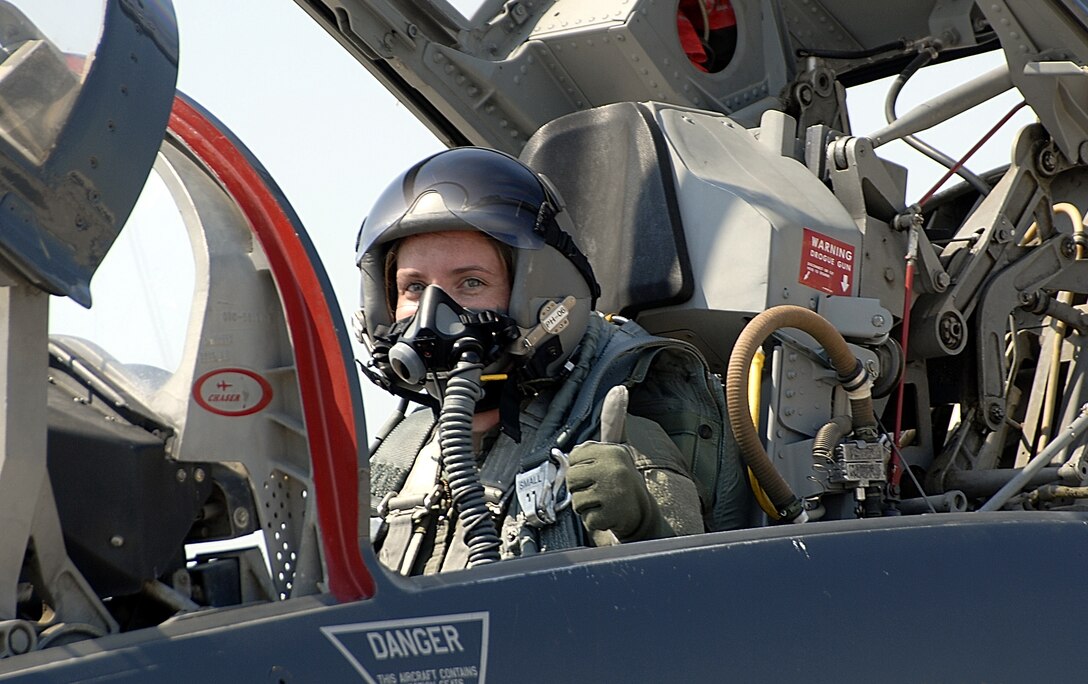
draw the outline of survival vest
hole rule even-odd
[[[750,498],[738,449],[729,426],[720,379],[711,374],[700,352],[684,341],[653,336],[632,320],[616,325],[597,315],[591,318],[573,369],[563,382],[531,399],[520,414],[522,434],[520,444],[501,433],[488,451],[480,471],[489,505],[500,518],[504,557],[587,545],[586,535],[576,515],[567,507],[551,525],[530,525],[512,493],[517,473],[530,471],[546,463],[554,446],[564,451],[599,434],[600,411],[608,389],[623,383],[632,391],[628,412],[657,422],[684,454],[701,500],[705,525],[708,532],[743,527]],[[438,472],[435,454],[424,454],[437,420],[430,410],[420,410],[405,417],[372,454],[370,461],[370,516],[385,523],[371,526],[382,563],[407,575],[416,562],[411,546],[425,525],[450,524],[446,519],[434,521],[432,501]],[[424,572],[462,568],[467,557],[462,531],[456,532],[448,549],[440,549]]]

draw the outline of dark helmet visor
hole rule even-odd
[[[502,242],[519,249],[539,249],[545,245],[544,237],[537,229],[542,207],[551,203],[540,181],[533,172],[515,159],[497,151],[479,148],[456,148],[430,157],[399,176],[382,192],[362,226],[357,243],[356,264],[376,244],[390,241],[417,232],[413,230],[398,231],[401,221],[423,197],[431,193],[438,193],[446,209],[458,219]]]

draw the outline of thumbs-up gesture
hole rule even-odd
[[[635,465],[635,448],[627,443],[625,432],[628,402],[628,389],[620,385],[611,389],[604,400],[601,412],[601,441],[590,441],[577,445],[570,453],[570,467],[567,474],[567,485],[572,497],[572,505],[588,529],[598,531],[610,531],[622,542],[673,536],[672,532],[647,488],[645,480]]]

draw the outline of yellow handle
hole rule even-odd
[[[762,374],[766,356],[762,350],[757,350],[754,356],[749,369],[749,380],[748,384],[749,392],[748,400],[750,414],[754,425],[758,428],[760,411]],[[766,493],[760,485],[751,467],[747,468],[749,482],[757,501],[761,508],[771,519],[776,520],[780,519],[780,515]]]

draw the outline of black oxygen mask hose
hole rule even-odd
[[[465,540],[469,550],[467,567],[475,567],[499,560],[500,539],[496,524],[486,503],[484,487],[481,481],[473,447],[472,425],[476,404],[484,394],[481,378],[483,367],[480,357],[480,343],[473,338],[464,338],[454,343],[453,351],[459,355],[454,368],[450,371],[442,397],[438,426],[442,468],[448,479],[452,500],[465,531]]]
[[[519,334],[516,324],[504,314],[489,310],[480,311],[465,309],[436,284],[424,288],[414,315],[396,322],[381,338],[384,367],[379,367],[391,385],[417,392],[425,387],[439,402],[438,438],[441,451],[440,464],[448,482],[452,501],[464,530],[468,552],[468,568],[499,560],[500,539],[495,522],[487,505],[473,446],[472,424],[477,404],[484,394],[481,377],[485,364],[495,361]]]

